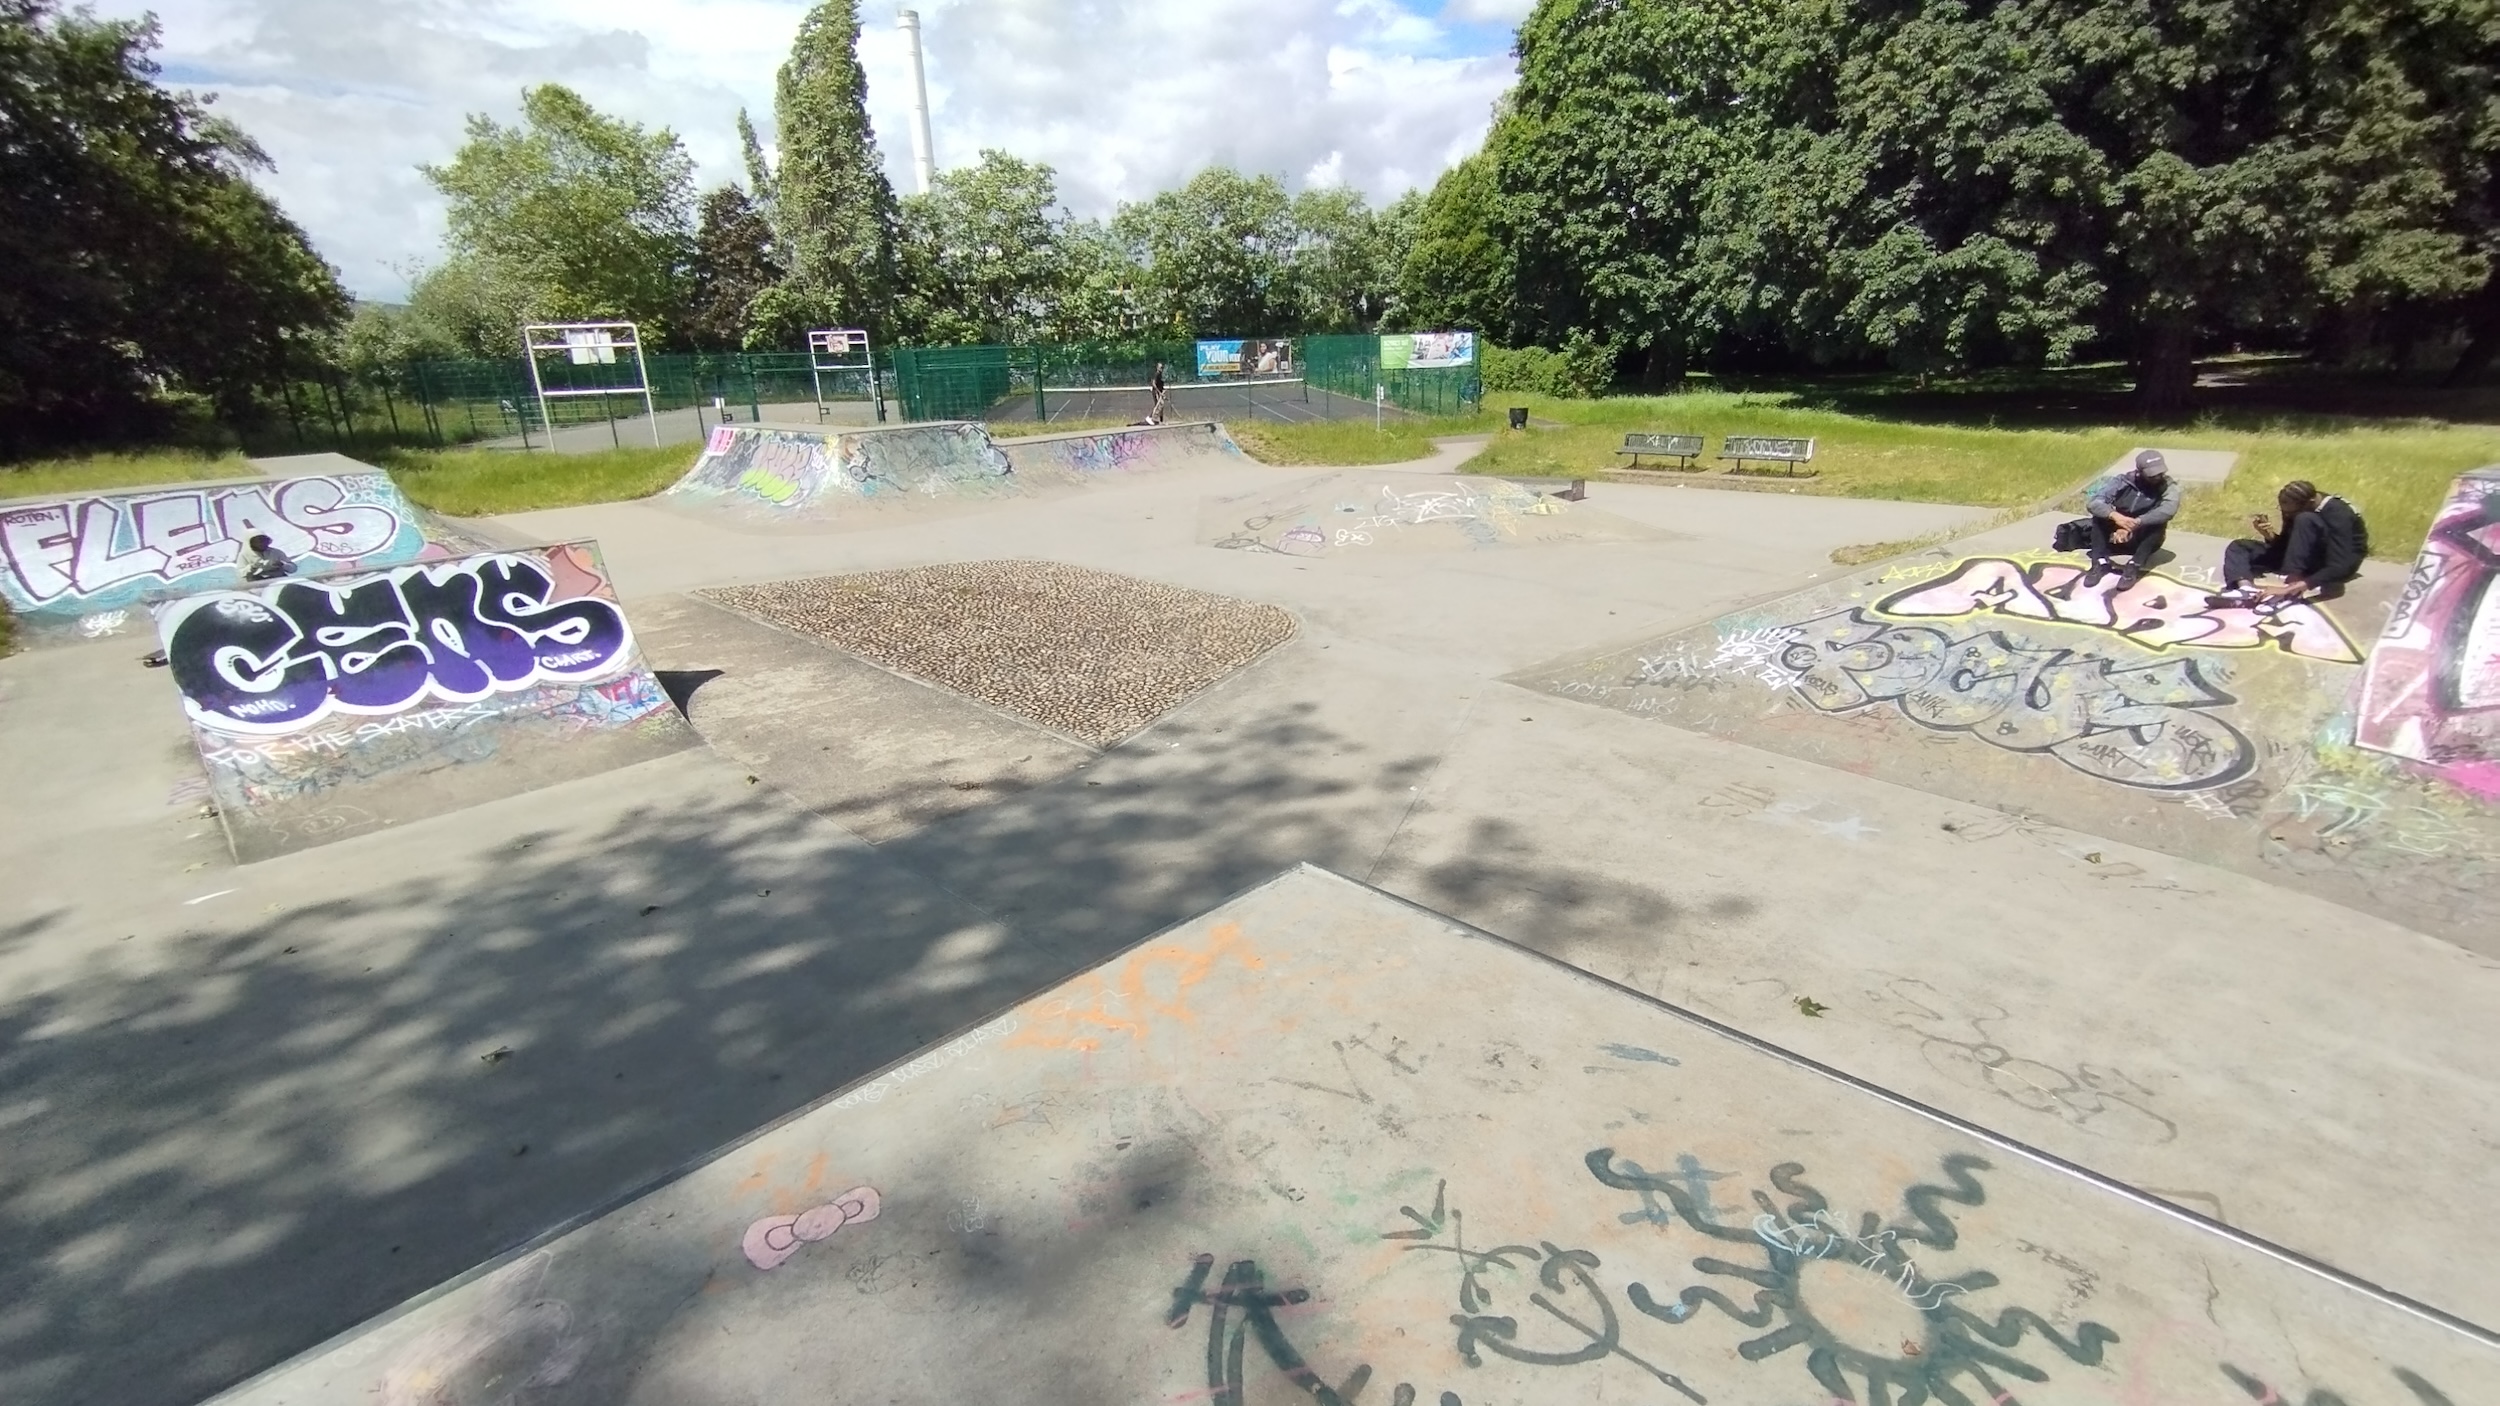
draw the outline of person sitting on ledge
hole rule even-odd
[[[244,578],[248,583],[289,577],[296,573],[297,567],[292,558],[275,546],[267,534],[256,534],[247,539],[248,554],[244,564]]]
[[[2164,456],[2156,449],[2139,452],[2130,470],[2108,477],[2094,487],[2087,504],[2090,515],[2090,565],[2081,584],[2094,587],[2113,570],[2120,570],[2119,583],[2121,589],[2135,585],[2165,540],[2167,524],[2179,512],[2181,487],[2169,474]],[[2123,570],[2115,567],[2111,558],[2123,554],[2129,559]]]
[[[2284,522],[2278,532],[2263,514],[2249,519],[2258,537],[2232,541],[2226,549],[2223,568],[2224,590],[2207,598],[2208,605],[2272,608],[2298,600],[2339,593],[2358,574],[2369,552],[2366,524],[2350,504],[2338,496],[2322,494],[2311,482],[2293,480],[2278,491],[2278,506]],[[2276,585],[2259,586],[2258,577],[2278,572],[2284,579]]]

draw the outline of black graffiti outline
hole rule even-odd
[[[594,595],[558,598],[555,574],[541,558],[495,553],[400,568],[338,584],[292,580],[247,592],[215,592],[167,607],[166,651],[171,672],[193,720],[222,732],[273,735],[301,731],[337,714],[371,715],[397,713],[428,700],[464,704],[545,684],[593,682],[631,654],[634,639],[620,606]]]
[[[1992,628],[1962,636],[1931,626],[1881,619],[1856,606],[1802,622],[1780,656],[1781,666],[1796,677],[1795,692],[1819,712],[1843,716],[1887,703],[1913,724],[1933,732],[1966,734],[2006,751],[2048,755],[2087,775],[2144,791],[2200,792],[2231,785],[2252,776],[2261,761],[2257,747],[2237,727],[2210,711],[2239,701],[2208,677],[2200,660],[2174,656],[2126,665],[2086,650],[2021,643]],[[2175,748],[2184,780],[2149,780],[2135,754],[2157,745]],[[2132,738],[2134,752],[2102,738]]]
[[[1667,1324],[1687,1323],[1706,1304],[1746,1327],[1771,1330],[1738,1345],[1738,1355],[1750,1362],[1805,1345],[1807,1372],[1835,1399],[1885,1401],[1914,1406],[1932,1399],[1950,1403],[1967,1399],[1951,1378],[1967,1375],[1979,1384],[1982,1400],[2009,1401],[1990,1370],[2033,1383],[2047,1381],[2048,1373],[2008,1351],[2035,1333],[2079,1366],[2097,1366],[2117,1334],[2099,1323],[2082,1322],[2071,1339],[2030,1309],[2005,1308],[1993,1322],[1959,1306],[1969,1294],[1999,1285],[1996,1275],[1978,1269],[1943,1279],[1925,1274],[1910,1260],[1905,1243],[1950,1251],[1959,1241],[1958,1229],[1941,1206],[1984,1204],[1986,1191],[1973,1173],[1991,1169],[1981,1157],[1956,1153],[1943,1159],[1944,1184],[1916,1184],[1903,1193],[1904,1216],[1887,1226],[1872,1212],[1864,1213],[1854,1240],[1873,1249],[1875,1264],[1844,1260],[1929,1292],[1907,1300],[1927,1325],[1927,1341],[1913,1353],[1885,1355],[1845,1341],[1815,1318],[1801,1291],[1803,1266],[1816,1259],[1755,1228],[1721,1226],[1701,1215],[1690,1193],[1673,1178],[1657,1176],[1616,1161],[1611,1147],[1587,1153],[1586,1165],[1600,1183],[1618,1190],[1664,1195],[1687,1225],[1710,1238],[1762,1249],[1768,1262],[1760,1267],[1704,1256],[1693,1261],[1693,1268],[1753,1285],[1752,1304],[1742,1307],[1711,1285],[1692,1285],[1664,1304],[1641,1282],[1627,1288],[1633,1307]],[[1828,1201],[1804,1179],[1804,1165],[1790,1161],[1770,1169],[1770,1184],[1791,1199],[1784,1209],[1758,1188],[1753,1198],[1765,1217],[1782,1226],[1824,1226],[1832,1223]],[[1868,1384],[1863,1398],[1851,1385],[1851,1372]]]
[[[1464,1243],[1462,1211],[1447,1205],[1445,1180],[1437,1186],[1433,1209],[1429,1217],[1406,1205],[1399,1209],[1417,1228],[1382,1233],[1382,1239],[1407,1241],[1402,1250],[1451,1253],[1461,1266],[1460,1312],[1450,1319],[1458,1330],[1457,1349],[1470,1368],[1484,1365],[1480,1347],[1510,1360],[1537,1366],[1573,1366],[1621,1356],[1697,1404],[1708,1399],[1676,1375],[1635,1354],[1621,1343],[1621,1318],[1593,1273],[1602,1263],[1592,1251],[1562,1249],[1547,1240],[1536,1246],[1514,1244],[1471,1252]],[[1592,1327],[1561,1308],[1544,1291],[1530,1293],[1530,1303],[1589,1340],[1580,1348],[1548,1353],[1518,1345],[1519,1322],[1515,1317],[1483,1313],[1492,1299],[1477,1277],[1488,1266],[1516,1272],[1515,1258],[1538,1264],[1538,1284],[1557,1295],[1569,1292],[1566,1276],[1597,1304],[1601,1322]],[[1443,1228],[1452,1230],[1451,1244],[1438,1243]]]
[[[1320,1406],[1353,1406],[1374,1373],[1368,1364],[1358,1365],[1339,1387],[1332,1387],[1313,1370],[1277,1324],[1274,1310],[1308,1302],[1307,1289],[1269,1289],[1255,1260],[1234,1260],[1217,1289],[1205,1288],[1216,1258],[1210,1253],[1193,1254],[1190,1275],[1174,1291],[1166,1325],[1180,1330],[1200,1304],[1210,1308],[1206,1368],[1212,1406],[1242,1406],[1246,1384],[1246,1347],[1254,1337],[1272,1365]],[[1391,1406],[1412,1406],[1417,1392],[1410,1383],[1399,1383],[1394,1389]],[[1442,1392],[1439,1406],[1464,1406],[1454,1393]]]

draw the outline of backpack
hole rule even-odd
[[[2087,550],[2091,543],[2091,520],[2087,518],[2062,522],[2053,530],[2052,551],[2070,552]]]

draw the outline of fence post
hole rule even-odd
[[[749,383],[751,422],[761,423],[760,402],[760,391],[752,354],[743,354],[741,358]]]
[[[1032,350],[1034,385],[1034,415],[1037,423],[1048,423],[1044,383],[1044,357],[1041,347],[1037,345]]]

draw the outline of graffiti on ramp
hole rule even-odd
[[[187,597],[155,607],[156,626],[216,804],[240,859],[247,860],[642,759],[689,743],[691,735],[642,657],[594,542],[577,542],[510,552],[492,552],[329,580],[287,580]]]
[[[2458,479],[2429,532],[2422,551],[2371,658],[2355,712],[2354,740],[2359,746],[2428,764],[2447,780],[2487,798],[2500,799],[2500,588],[2500,472],[2487,471]]]
[[[417,514],[387,475],[376,472],[203,485],[19,502],[0,506],[0,598],[38,641],[96,638],[121,633],[150,604],[198,592],[242,585],[242,556],[251,537],[262,534],[297,563],[300,576],[326,575],[411,563],[426,553],[428,541]]]

